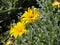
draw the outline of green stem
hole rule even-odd
[[[2,11],[1,9],[0,13],[2,13],[7,12],[13,10],[20,9],[22,8],[9,8],[11,9],[4,10]]]

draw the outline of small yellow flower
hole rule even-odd
[[[16,39],[17,36],[21,36],[28,31],[25,29],[25,24],[20,22],[19,22],[11,28],[10,31],[11,36],[14,36]]]
[[[6,40],[6,44],[4,45],[15,45],[15,40],[13,38],[9,38]]]
[[[40,17],[40,13],[38,12],[36,8],[33,8],[33,10],[29,8],[28,7],[28,11],[24,11],[26,12],[21,16],[21,22],[30,23],[34,22],[36,20]]]
[[[56,1],[53,3],[52,2],[52,6],[56,6],[54,7],[58,6],[59,9],[60,7],[60,2]]]

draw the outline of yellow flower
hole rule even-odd
[[[26,12],[21,16],[21,22],[30,23],[34,22],[35,21],[40,17],[40,14],[35,7],[33,10],[29,8],[28,7],[28,11],[24,11]]]
[[[58,6],[59,9],[60,7],[60,2],[56,1],[53,3],[52,2],[52,6],[56,6],[54,7]]]
[[[21,36],[28,31],[25,29],[25,24],[20,22],[19,22],[11,28],[10,31],[11,36],[14,36],[16,39],[17,36]]]
[[[15,40],[12,38],[8,38],[6,41],[5,45],[15,45]]]

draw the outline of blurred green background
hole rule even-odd
[[[26,27],[29,32],[28,34],[21,36],[23,37],[18,37],[15,41],[16,45],[60,45],[60,9],[56,8],[57,7],[52,7],[52,3],[56,0],[0,0],[0,45],[3,45],[1,44],[5,45],[6,38],[7,39],[8,39],[10,35],[9,34],[9,30],[11,25],[13,25],[19,21],[20,20],[20,16],[24,13],[25,9],[26,11],[28,7],[32,7],[30,8],[35,7],[36,7],[39,12],[40,12],[41,16],[41,18],[37,20],[37,21],[32,24],[28,24]]]

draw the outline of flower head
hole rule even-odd
[[[54,7],[58,6],[59,9],[60,7],[60,2],[56,1],[53,3],[52,2],[52,6],[56,6]]]
[[[11,28],[10,31],[11,36],[14,36],[16,38],[18,36],[23,36],[21,35],[27,32],[27,29],[26,31],[25,27],[24,23],[19,22]]]
[[[11,37],[7,39],[5,45],[14,45],[15,43],[15,39]]]
[[[33,10],[29,8],[28,7],[28,11],[24,11],[26,12],[21,16],[21,21],[27,23],[31,23],[38,19],[40,16],[40,14],[35,7]]]

